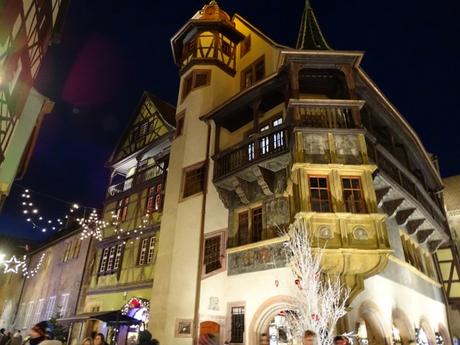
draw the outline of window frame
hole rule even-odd
[[[117,200],[115,208],[115,213],[119,222],[124,222],[127,220],[128,212],[128,208],[130,200],[130,196],[126,196],[122,198],[118,200]]]
[[[241,41],[240,46],[240,59],[242,58],[250,52],[252,44],[251,40],[251,34],[249,34]]]
[[[329,175],[325,174],[326,175],[314,174],[309,174],[307,175],[308,181],[308,186],[309,196],[310,208],[311,212],[324,213],[333,213],[334,211],[334,207],[332,203],[331,190]],[[318,190],[322,190],[326,189],[327,191],[329,206],[329,210],[327,211],[323,211],[321,206],[323,201],[321,198],[316,200],[316,202],[320,201],[320,211],[315,210],[313,206],[314,202],[312,193],[312,189]],[[312,187],[311,182],[312,177],[318,179],[323,178],[326,180],[326,188],[320,187]]]
[[[340,176],[342,192],[342,200],[345,207],[345,211],[350,213],[357,214],[364,214],[368,213],[367,209],[368,210],[362,182],[362,177],[360,176],[342,175],[344,176]],[[347,200],[345,198],[345,191],[351,191],[354,196],[354,191],[359,191],[360,196],[361,194],[361,199],[353,201],[354,207],[358,210],[354,211],[349,209]],[[346,189],[344,185],[344,180],[352,181],[353,180],[357,180],[359,184],[359,189],[351,187]],[[357,205],[361,204],[362,209],[359,211]]]
[[[205,193],[207,192],[208,172],[208,166],[207,161],[203,161],[184,168],[182,170],[181,187],[180,198],[179,202]],[[192,194],[185,195],[187,179],[187,173],[199,169],[203,169],[202,181],[203,183],[202,190],[199,191]]]
[[[181,102],[183,102],[191,92],[197,89],[209,86],[211,82],[211,70],[209,69],[193,69],[188,75],[183,78],[183,81],[181,87]],[[206,82],[203,84],[198,86],[196,85],[197,75],[206,75]],[[190,81],[190,89],[188,85],[188,84]]]
[[[164,188],[163,181],[154,184],[146,188],[146,196],[144,210],[144,214],[147,215],[153,214],[153,213],[162,211],[163,202],[163,198]],[[149,205],[153,205],[151,210]],[[158,201],[157,203],[157,199],[159,199]]]
[[[242,304],[236,303],[235,303],[230,304],[228,309],[229,311],[229,323],[230,343],[233,344],[244,344],[245,342],[246,324],[246,308],[245,304],[241,303]],[[241,338],[235,339],[234,330],[234,316],[236,315],[243,315],[242,320],[242,327]],[[235,309],[239,309],[243,313],[234,313]]]
[[[226,241],[227,239],[225,230],[216,231],[206,234],[205,234],[203,246],[203,258],[201,275],[203,280],[204,279],[222,272],[226,270]],[[206,262],[205,264],[206,256],[206,241],[216,237],[220,237],[219,254],[220,268],[214,270],[206,273]]]
[[[119,272],[121,268],[122,264],[123,257],[124,251],[124,246],[123,242],[118,242],[106,247],[102,248],[101,257],[97,274],[98,276],[112,274]]]
[[[184,128],[185,124],[185,110],[176,115],[176,125],[175,138],[177,138],[183,135]]]
[[[250,64],[240,72],[240,85],[241,91],[242,91],[251,87],[266,77],[266,72],[265,55],[262,55]],[[262,63],[263,65],[263,70],[264,72],[262,78],[258,79],[256,77],[258,63],[259,64]],[[246,80],[246,74],[251,71],[252,75],[250,85],[247,85]]]
[[[236,221],[237,227],[236,231],[237,247],[242,246],[263,241],[264,229],[265,231],[264,222],[264,213],[265,215],[263,204],[259,203],[260,204],[255,204],[249,207],[236,210]],[[240,229],[241,227],[241,220],[242,215],[247,215],[247,243],[242,243],[242,238]],[[260,210],[260,232],[258,237],[256,239],[255,232],[256,230],[254,225],[255,223],[255,211]]]
[[[137,259],[137,265],[140,266],[147,266],[152,263],[153,259],[153,255],[155,251],[156,245],[156,236],[157,235],[153,234],[152,235],[145,237],[144,237],[140,239],[138,256]],[[152,243],[153,241],[153,245],[152,247]],[[144,248],[144,244],[145,242],[145,246]]]

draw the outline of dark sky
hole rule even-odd
[[[196,0],[171,0],[167,1],[145,0],[124,1],[116,0],[71,0],[61,44],[50,48],[36,84],[37,89],[56,102],[54,112],[46,117],[28,172],[20,184],[65,200],[74,201],[91,206],[100,207],[105,193],[109,172],[105,164],[131,116],[143,90],[149,90],[175,105],[178,83],[178,68],[173,64],[169,39],[205,2]],[[443,177],[460,173],[460,162],[456,151],[460,145],[458,100],[460,92],[459,2],[445,0],[431,1],[415,0],[393,1],[345,0],[311,0],[324,34],[332,47],[338,50],[361,50],[366,52],[362,66],[417,131],[428,150],[439,155]],[[230,14],[237,12],[279,43],[294,46],[303,6],[303,0],[276,1],[272,0],[220,0],[219,5]],[[0,216],[0,233],[23,237],[42,239],[44,235],[37,229],[32,229],[21,213],[20,187],[15,186]],[[50,199],[32,195],[43,216],[61,216],[67,207]]]

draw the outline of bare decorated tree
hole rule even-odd
[[[289,265],[292,271],[297,305],[294,311],[287,312],[287,320],[294,338],[301,339],[305,331],[309,330],[317,333],[318,344],[325,345],[332,345],[336,323],[340,318],[346,314],[346,302],[351,291],[343,284],[338,276],[332,277],[321,270],[321,260],[325,248],[312,249],[312,239],[306,221],[298,219],[283,233],[287,238],[284,244]]]

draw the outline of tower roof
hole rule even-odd
[[[309,0],[305,0],[305,8],[303,12],[296,46],[297,49],[306,50],[333,50],[328,44],[320,28],[316,17]]]

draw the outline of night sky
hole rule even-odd
[[[126,126],[143,91],[148,90],[175,105],[178,85],[178,70],[171,59],[170,38],[205,2],[196,0],[171,0],[167,1],[145,0],[128,1],[112,0],[71,0],[61,43],[50,48],[35,86],[41,92],[56,102],[54,112],[46,117],[26,177],[18,184],[63,199],[101,208],[110,173],[105,164]],[[427,1],[311,0],[321,27],[331,47],[338,50],[360,50],[366,52],[362,65],[366,71],[416,130],[428,150],[439,156],[443,176],[460,174],[460,162],[457,149],[460,145],[459,115],[460,75],[459,67],[460,55],[459,39],[460,27],[458,1]],[[237,12],[277,42],[294,47],[304,4],[302,0],[279,1],[269,0],[220,0],[219,5],[231,15]],[[20,186],[14,186],[0,217],[0,233],[42,240],[48,234],[32,228],[21,213]],[[32,195],[44,217],[61,216],[68,207],[50,198]]]

